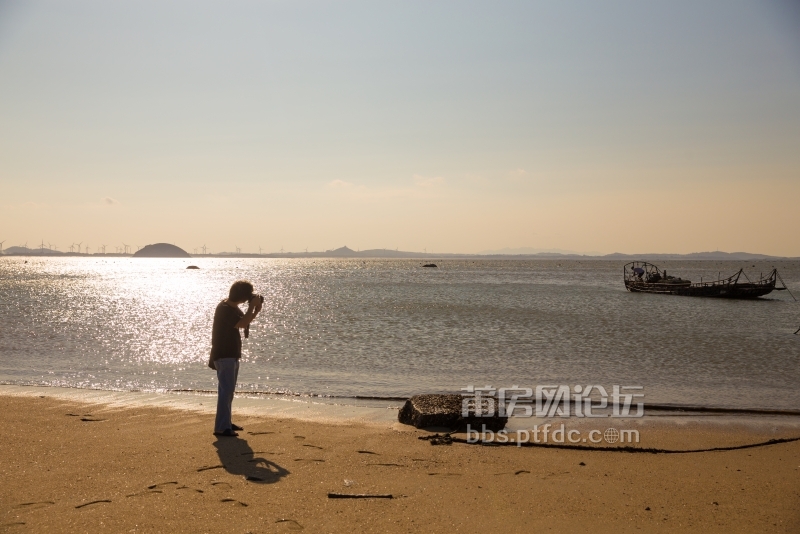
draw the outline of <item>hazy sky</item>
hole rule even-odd
[[[91,246],[172,242],[190,251],[205,242],[211,250],[319,250],[338,247],[467,252],[513,247],[609,252],[685,252],[721,250],[800,256],[800,1],[531,2],[363,2],[39,1],[0,2],[0,239],[5,245],[85,242]]]

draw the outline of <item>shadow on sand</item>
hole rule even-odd
[[[220,460],[226,471],[231,474],[244,476],[248,481],[265,484],[278,482],[281,478],[289,474],[289,471],[275,463],[257,456],[246,440],[236,437],[220,437],[213,444],[216,449]]]

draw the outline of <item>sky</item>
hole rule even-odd
[[[210,252],[323,250],[341,247],[467,253],[522,247],[605,253],[737,251],[800,257],[800,1],[570,1],[558,2],[386,1],[16,1],[0,0],[0,240],[3,246],[53,244],[64,250],[77,241],[95,248],[170,242],[190,251],[205,244]]]

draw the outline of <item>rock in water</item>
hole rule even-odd
[[[155,244],[147,245],[132,255],[134,257],[167,258],[187,258],[191,257],[186,251],[174,245],[166,243],[159,243]]]
[[[474,429],[481,430],[481,425],[485,425],[486,429],[494,431],[503,430],[509,418],[496,415],[479,417],[475,415],[474,409],[470,409],[469,415],[465,418],[462,414],[462,396],[455,394],[425,394],[415,396],[408,400],[397,414],[399,422],[420,428],[435,427],[444,427],[459,430],[464,430],[468,424]]]
[[[187,266],[186,269],[200,269],[199,267],[194,265],[189,265],[191,266]]]

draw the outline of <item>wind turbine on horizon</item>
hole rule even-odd
[[[204,255],[208,254],[207,253],[206,251],[207,249],[205,243],[201,248],[202,248],[203,254]]]
[[[80,254],[81,252],[81,247],[83,242],[81,242],[77,244],[77,253]]]
[[[0,241],[0,254],[2,254],[2,249],[3,243],[6,241]]]
[[[124,254],[128,254],[129,245],[123,243],[124,249]]]

